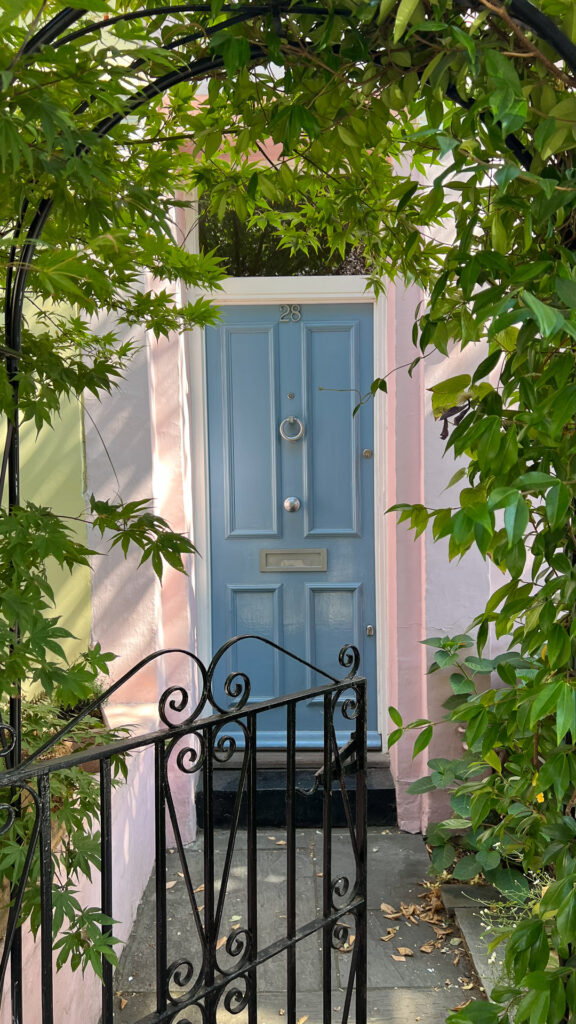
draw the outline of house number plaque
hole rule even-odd
[[[280,322],[297,322],[301,320],[301,306],[298,304],[282,304],[280,307]]]

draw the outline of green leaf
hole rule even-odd
[[[513,486],[523,490],[539,492],[546,489],[557,482],[557,479],[549,474],[538,471],[533,471],[520,475],[514,481]]]
[[[531,1024],[546,1024],[548,1018],[548,1014],[550,999],[550,994],[549,989],[542,991],[530,991],[521,999],[515,1012],[515,1020],[520,1024],[525,1020],[529,1020]]]
[[[499,868],[490,872],[489,881],[504,895],[524,902],[530,896],[530,885],[528,879],[519,871],[509,868]],[[523,925],[516,931],[519,935],[518,942],[518,949],[527,949],[535,940],[531,937],[541,934],[542,926],[540,921],[534,922],[528,921],[525,929]]]
[[[475,692],[475,687],[472,681],[460,673],[453,673],[450,677],[450,684],[454,694],[470,694]]]
[[[383,22],[393,8],[397,0],[380,0],[378,20],[379,25]]]
[[[504,515],[504,521],[509,547],[513,547],[516,543],[522,539],[529,521],[529,508],[525,500],[518,494],[513,502],[506,507]]]
[[[502,774],[502,764],[500,759],[498,755],[495,750],[489,750],[483,755],[484,759],[490,767],[494,769],[498,774]]]
[[[461,1010],[449,1014],[447,1018],[447,1024],[498,1024],[499,1012],[499,1008],[492,1003],[483,1000],[478,1000],[470,1003]]]
[[[496,870],[500,865],[500,853],[496,850],[482,847],[478,849],[476,856],[479,863],[484,871]]]
[[[388,736],[387,743],[389,750],[393,746],[402,738],[404,734],[404,730],[400,728],[391,731]]]
[[[532,702],[530,710],[530,728],[533,729],[540,721],[554,710],[564,687],[564,682],[558,682],[556,683],[550,683],[542,687]]]
[[[456,849],[449,843],[433,848],[430,865],[430,872],[438,874],[449,869],[454,861],[456,854]]]
[[[562,683],[558,700],[557,711],[556,731],[557,743],[560,744],[565,738],[568,733],[573,733],[576,728],[576,691],[572,686],[567,683]]]
[[[423,751],[429,744],[432,738],[433,732],[433,726],[430,725],[424,728],[415,741],[413,751],[413,758]]]
[[[540,331],[545,338],[549,337],[557,332],[564,324],[564,317],[559,311],[545,304],[535,296],[527,291],[522,291],[521,294],[523,300],[531,311],[538,325]]]
[[[389,712],[390,718],[397,727],[402,728],[403,724],[402,716],[398,710],[394,707],[390,705]]]
[[[467,881],[476,876],[481,871],[481,867],[475,855],[466,855],[456,862],[453,872],[453,877],[458,880],[463,881]]]
[[[572,420],[576,413],[576,385],[570,385],[563,388],[554,398],[554,402],[552,407],[551,424],[553,434],[560,435],[567,423]]]
[[[400,0],[400,2],[395,20],[393,34],[393,42],[395,43],[399,40],[406,30],[410,21],[418,6],[420,0]]]
[[[494,804],[493,796],[491,792],[480,792],[472,795],[470,802],[470,818],[473,829],[477,829],[483,823],[490,812]]]
[[[479,658],[472,656],[470,656],[465,659],[464,663],[472,672],[476,673],[489,674],[494,670],[494,663],[492,660]]]
[[[440,382],[429,389],[432,393],[432,406],[434,414],[436,418],[446,411],[450,408],[460,404],[472,379],[469,374],[461,374]]]
[[[551,668],[556,669],[563,667],[569,664],[571,655],[571,645],[569,636],[567,631],[563,626],[558,623],[554,623],[549,630],[547,637],[547,645],[546,656]]]
[[[407,790],[408,793],[416,795],[434,791],[436,787],[430,776],[425,776],[410,784]]]
[[[558,483],[546,493],[546,515],[551,528],[556,529],[564,524],[571,502],[571,493],[564,483]]]
[[[570,278],[556,277],[555,282],[555,287],[556,293],[564,304],[569,307],[576,309],[576,282]]]

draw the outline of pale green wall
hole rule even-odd
[[[21,475],[22,501],[29,500],[36,504],[50,507],[55,513],[70,516],[82,516],[85,506],[84,493],[84,449],[82,423],[82,407],[78,400],[63,402],[59,417],[55,419],[53,428],[44,427],[38,435],[33,424],[29,422],[24,425],[21,434]],[[53,564],[48,566],[48,578],[55,592],[57,606],[54,614],[61,615],[61,625],[70,630],[78,638],[64,643],[68,657],[73,658],[89,644],[91,621],[91,581],[89,568],[78,567],[71,576]],[[75,523],[75,532],[81,542],[87,544],[86,525]]]

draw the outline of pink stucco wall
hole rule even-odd
[[[449,672],[426,673],[434,651],[420,642],[427,637],[464,633],[488,599],[495,571],[473,550],[462,560],[449,561],[447,539],[435,543],[429,530],[417,540],[405,524],[397,525],[397,514],[387,516],[386,539],[388,573],[385,612],[388,641],[386,663],[387,703],[399,709],[405,722],[424,717],[437,723],[430,749],[413,759],[412,752],[415,733],[409,734],[391,750],[391,767],[397,789],[398,825],[409,831],[425,831],[429,822],[449,815],[449,803],[446,794],[436,793],[415,796],[406,792],[411,782],[427,773],[427,760],[435,756],[452,757],[461,754],[461,739],[452,725],[443,722],[443,701],[450,695]],[[450,376],[471,371],[480,359],[475,345],[461,352],[457,349],[447,358],[437,354],[426,357],[409,377],[406,369],[400,369],[389,378],[386,438],[387,468],[385,506],[401,502],[421,503],[430,509],[458,504],[458,487],[445,490],[458,465],[450,453],[444,457],[445,442],[440,438],[441,428],[432,416],[430,386]],[[396,285],[389,288],[387,305],[386,362],[389,369],[409,363],[418,353],[411,340],[415,306],[425,298],[418,288]]]

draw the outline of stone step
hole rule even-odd
[[[286,824],[286,771],[279,768],[267,768],[257,771],[257,826],[262,827],[279,827]],[[396,825],[396,797],[392,778],[388,767],[377,766],[368,769],[367,780],[367,813],[369,825]],[[321,827],[323,816],[323,790],[321,784],[315,788],[316,774],[315,769],[296,769],[295,822],[297,827]],[[239,768],[214,771],[213,807],[214,805],[214,827],[227,826],[232,819],[241,774]],[[338,827],[346,825],[346,814],[340,784],[334,781],[332,804],[333,826]],[[345,776],[344,782],[352,815],[354,815],[356,799],[354,775]],[[196,793],[196,807],[199,827],[204,828],[204,794],[200,787]],[[245,826],[247,818],[247,798],[243,792],[239,825]]]

